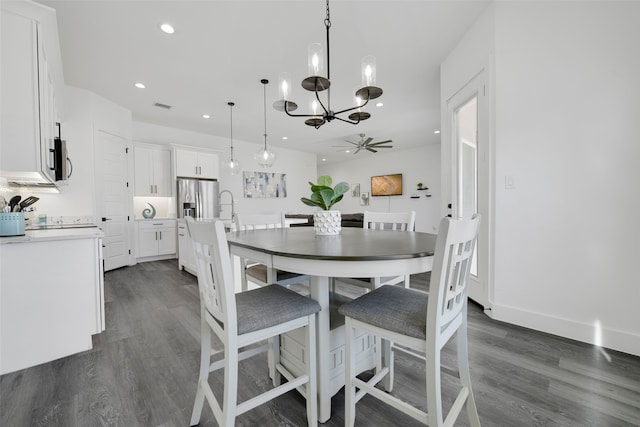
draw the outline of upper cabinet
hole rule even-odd
[[[54,161],[54,138],[57,134],[55,123],[59,120],[58,113],[57,96],[62,90],[63,83],[55,11],[45,6],[31,2],[2,2],[1,15],[1,74],[1,94],[2,125],[0,129],[0,174],[10,182],[37,185],[50,185],[55,182]]]
[[[218,156],[216,153],[182,149],[176,149],[176,175],[179,177],[184,177],[210,179],[219,179],[219,174]]]
[[[172,197],[171,152],[169,147],[164,147],[142,146],[136,145],[134,148],[134,177],[135,183],[134,188],[135,196],[147,196]]]

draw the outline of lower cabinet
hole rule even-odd
[[[137,221],[138,229],[137,237],[138,237],[137,253],[136,257],[139,261],[147,261],[170,258],[175,258],[177,246],[176,225],[176,220],[172,219],[166,220],[141,220]]]

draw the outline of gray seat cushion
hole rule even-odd
[[[424,293],[402,287],[390,285],[385,285],[361,296],[354,300],[341,306],[338,311],[343,315],[384,329],[420,339],[426,339],[426,316],[428,296]]]
[[[251,266],[246,269],[246,274],[264,283],[267,283],[267,267],[263,264],[257,264]],[[280,270],[276,270],[276,281],[282,281],[295,278],[297,277],[301,277],[301,281],[305,281],[303,275]]]
[[[239,335],[263,329],[318,312],[321,307],[315,300],[308,298],[281,286],[275,285],[270,285],[256,289],[236,294],[236,300],[238,331]]]

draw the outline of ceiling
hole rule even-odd
[[[386,152],[439,143],[440,112],[439,65],[485,8],[489,1],[356,1],[334,0],[331,4],[331,104],[334,111],[354,106],[354,91],[360,87],[360,63],[363,56],[374,55],[377,60],[377,85],[383,89],[382,106],[366,105],[371,118],[356,125],[333,121],[317,129],[304,125],[304,118],[291,118],[271,107],[278,98],[278,73],[290,71],[294,85],[293,98],[299,106],[298,112],[309,112],[312,94],[298,85],[307,75],[307,46],[313,42],[325,43],[326,2],[322,1],[219,1],[91,0],[77,1],[40,0],[40,2],[56,9],[65,83],[91,91],[132,111],[135,120],[226,137],[230,134],[229,101],[234,101],[234,139],[262,144],[264,140],[263,86],[259,80],[267,77],[267,126],[269,146],[291,148],[315,153],[330,162],[353,158],[333,146],[346,144],[342,140],[358,141],[362,131],[376,140],[393,139],[393,147]],[[172,36],[161,32],[159,25],[169,22],[176,30]],[[156,102],[173,106],[169,111],[152,105]],[[135,82],[144,82],[146,89],[134,88]],[[357,156],[376,155],[363,149]],[[210,119],[201,118],[203,114],[211,115]]]

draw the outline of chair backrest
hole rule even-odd
[[[363,228],[368,229],[384,229],[404,231],[413,231],[415,226],[415,211],[403,212],[371,212],[365,211],[363,217]]]
[[[230,256],[223,221],[207,222],[197,222],[191,217],[186,217],[186,223],[191,239],[197,267],[197,276],[201,302],[209,313],[217,320],[224,325],[224,332],[230,336],[237,335],[237,321],[235,297],[235,293]]]
[[[438,349],[442,348],[461,324],[466,313],[466,306],[469,275],[476,241],[479,230],[480,216],[475,214],[471,220],[456,220],[449,218],[443,218],[440,223],[430,283],[427,316],[427,339],[434,339]]]
[[[236,230],[240,231],[270,228],[281,228],[286,226],[285,217],[284,213],[251,214],[242,214],[238,213],[235,217],[235,222]]]

